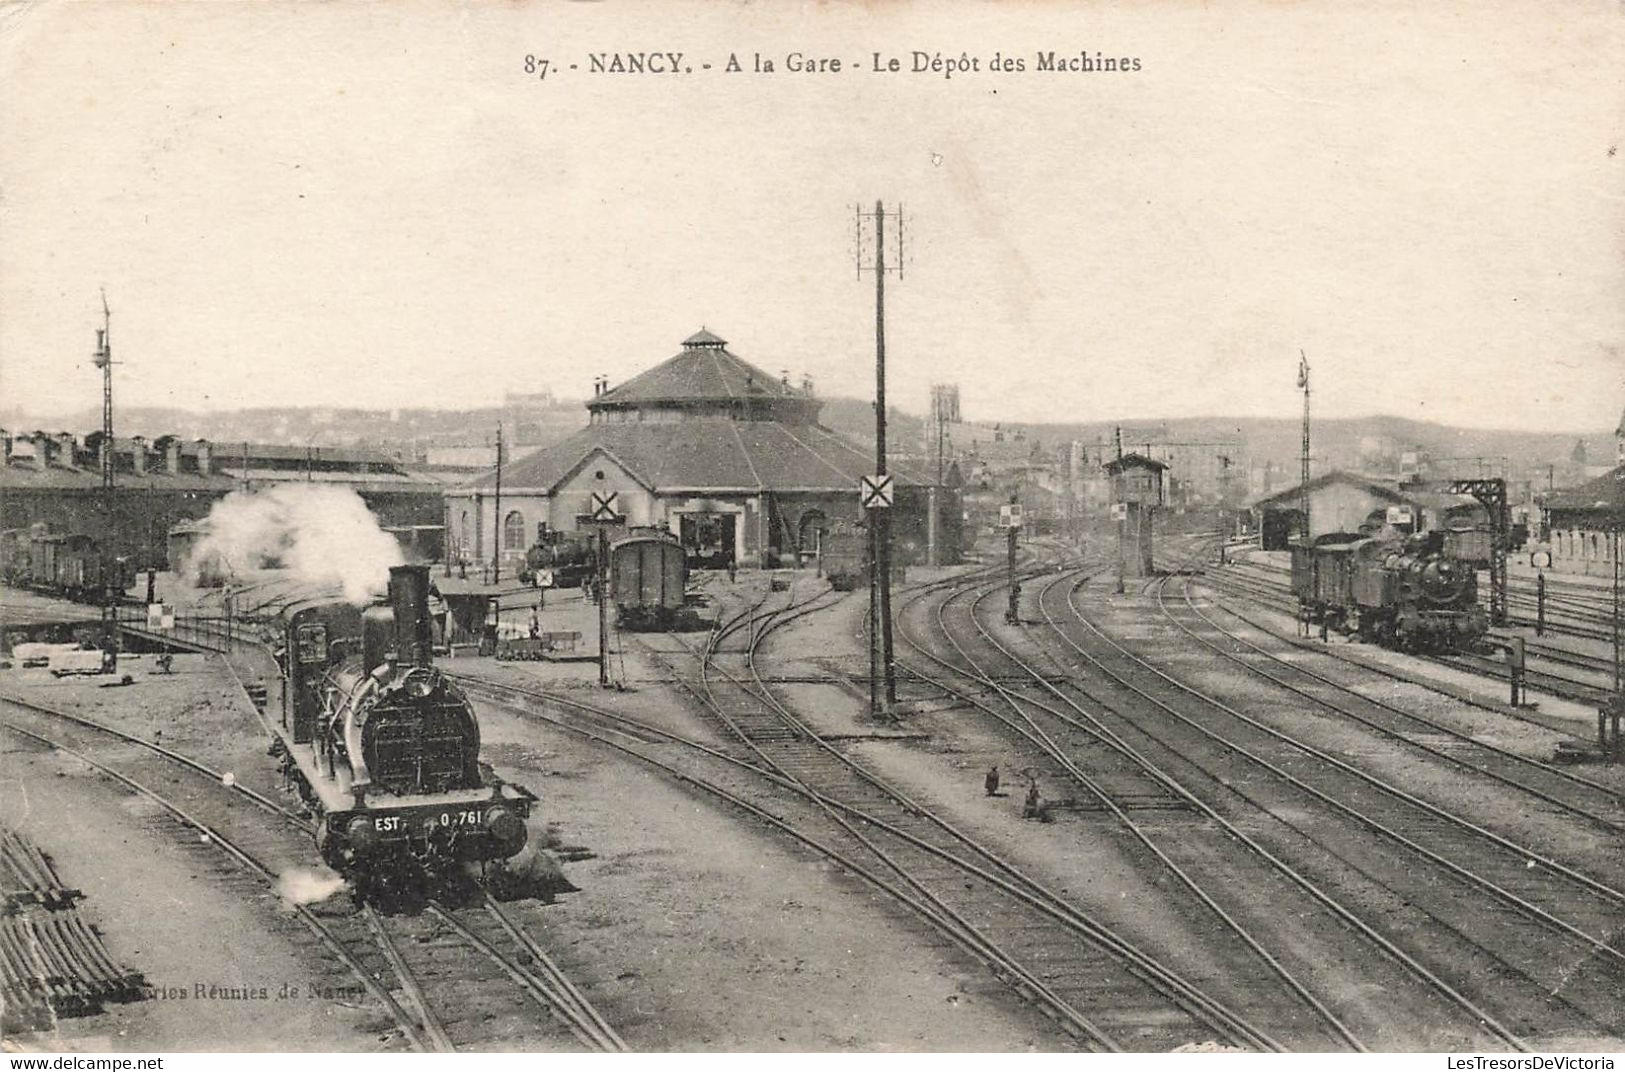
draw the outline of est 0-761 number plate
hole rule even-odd
[[[406,814],[381,815],[374,817],[374,828],[379,833],[389,835],[401,835],[410,832],[428,834],[438,829],[471,830],[483,828],[484,824],[483,812],[480,808],[452,807],[436,811],[425,811]]]

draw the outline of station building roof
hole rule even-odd
[[[1404,494],[1394,485],[1376,478],[1343,470],[1333,470],[1307,482],[1307,490],[1312,493],[1332,485],[1339,484],[1356,488],[1377,498],[1396,503],[1415,502],[1412,498]],[[1296,509],[1304,486],[1295,485],[1280,491],[1271,493],[1253,501],[1250,507],[1261,510],[1280,509]]]
[[[1625,525],[1625,466],[1620,466],[1579,486],[1555,492],[1546,497],[1545,505],[1556,523],[1560,518],[1566,524],[1591,525],[1606,527]]]

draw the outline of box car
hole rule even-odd
[[[674,535],[664,529],[640,529],[610,545],[609,555],[609,593],[617,608],[617,627],[630,630],[663,630],[699,627],[697,616],[686,611],[687,559],[682,545]]]

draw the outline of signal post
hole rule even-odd
[[[1009,592],[1008,603],[1005,619],[1008,624],[1015,625],[1020,623],[1019,612],[1020,585],[1016,578],[1016,567],[1018,536],[1022,526],[1022,508],[1013,495],[1011,503],[1000,507],[1000,525],[1006,530],[1007,548],[1007,585]]]
[[[872,717],[889,710],[896,701],[895,674],[889,604],[889,556],[886,552],[888,512],[894,502],[894,485],[892,477],[883,473],[860,478],[859,504],[868,514],[870,581],[870,713]]]
[[[624,523],[624,516],[618,513],[618,492],[593,492],[591,496],[591,510],[587,518],[596,528],[596,571],[595,591],[598,602],[599,634],[598,656],[599,684],[601,688],[609,687],[608,670],[608,529]]]

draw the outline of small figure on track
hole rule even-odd
[[[1034,819],[1038,817],[1042,801],[1037,783],[1034,781],[1029,783],[1029,788],[1025,798],[1022,815],[1023,819]]]
[[[1024,802],[1022,815],[1024,819],[1034,820],[1047,823],[1054,822],[1049,803],[1042,798],[1036,779],[1031,781]]]
[[[985,776],[984,783],[986,796],[991,797],[997,796],[1000,782],[999,768],[995,765],[990,767]]]

